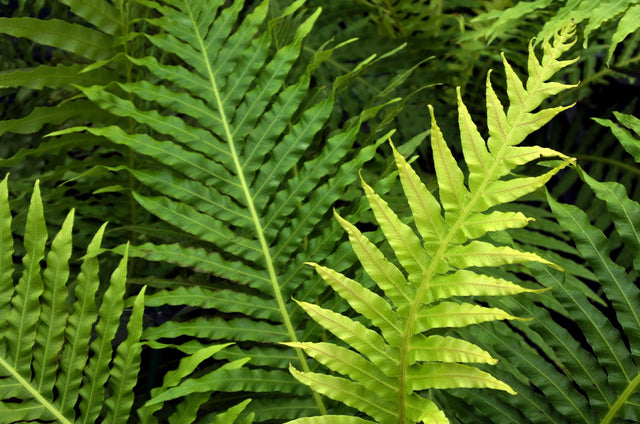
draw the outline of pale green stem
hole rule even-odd
[[[284,300],[282,296],[278,279],[271,255],[269,245],[265,239],[264,230],[256,209],[249,187],[244,176],[244,172],[236,150],[234,138],[229,125],[228,119],[224,111],[224,106],[218,90],[215,78],[208,55],[201,36],[196,26],[194,26],[195,35],[200,43],[200,49],[203,54],[208,76],[220,115],[226,138],[243,193],[245,197],[256,231],[264,258],[276,301],[289,337],[292,342],[298,342],[294,327],[292,323]],[[296,354],[303,371],[310,372],[310,368],[301,349],[295,348]],[[314,391],[312,391],[317,407],[322,415],[326,415],[326,409],[320,395]],[[188,1],[184,1],[192,22],[194,19]]]
[[[636,390],[640,382],[640,374],[637,374],[635,378],[630,382],[622,393],[611,407],[605,416],[600,422],[600,424],[607,424],[611,423],[616,416],[619,411],[629,398]]]
[[[129,187],[131,191],[129,198],[131,226],[131,237],[130,241],[133,245],[137,245],[137,234],[135,230],[137,222],[137,203],[132,193],[136,183],[135,179],[130,172],[128,178]],[[121,19],[120,26],[121,32],[123,37],[128,34],[129,24],[129,17],[130,7],[128,2],[122,1],[119,3],[120,9],[120,15]],[[127,154],[127,166],[131,169],[135,169],[135,151],[129,146]],[[130,61],[126,59],[125,64],[125,76],[127,84],[132,82],[132,65]],[[129,259],[127,273],[131,276],[135,275],[135,258]],[[135,122],[133,118],[128,117],[128,130],[130,134],[134,132],[134,126]],[[129,56],[129,47],[130,39],[123,44],[123,51],[125,55]],[[129,101],[133,104],[134,100],[133,93],[128,94]]]
[[[468,217],[477,202],[481,199],[484,192],[489,183],[495,180],[495,173],[504,156],[513,132],[519,128],[525,116],[525,107],[521,107],[520,113],[513,121],[510,132],[505,137],[505,141],[499,151],[495,153],[495,159],[485,174],[482,182],[469,200],[464,206],[457,219],[450,228],[448,233],[442,242],[437,252],[433,255],[432,260],[425,272],[423,279],[414,299],[409,313],[403,335],[399,371],[399,423],[409,423],[406,414],[406,406],[407,394],[405,389],[408,364],[409,343],[413,334],[418,313],[422,305],[422,300],[430,285],[431,280],[438,266],[444,258],[446,252],[452,241],[453,237],[457,233]],[[535,93],[538,89],[537,85],[544,81],[537,81],[535,86],[531,87],[529,91]]]
[[[53,404],[46,399],[36,390],[12,367],[0,356],[0,366],[6,369],[17,382],[25,389],[46,409],[62,424],[73,424],[72,422],[62,415],[61,411],[56,408]]]
[[[605,163],[617,167],[634,174],[640,175],[640,168],[628,164],[621,161],[612,159],[605,157],[596,155],[582,154],[576,154],[575,157],[580,160]]]

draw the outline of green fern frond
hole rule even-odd
[[[634,116],[618,112],[613,112],[619,123],[619,124],[607,119],[594,118],[595,121],[604,126],[609,128],[613,134],[628,153],[632,155],[636,162],[640,162],[640,144],[635,136],[640,136],[640,120]]]
[[[636,306],[640,300],[640,292],[629,277],[624,269],[609,258],[609,250],[607,246],[607,238],[597,229],[590,224],[587,216],[577,208],[551,201],[552,208],[560,223],[570,230],[578,248],[596,274],[604,292],[615,310],[617,322],[620,326],[625,338],[633,347],[640,336],[640,318]],[[620,411],[640,382],[640,376],[635,365],[638,359],[638,353],[632,348],[630,352],[622,348],[620,341],[616,341],[619,350],[615,350],[616,366],[605,368],[609,381],[618,395],[617,399],[610,404],[602,422],[611,422],[614,417],[620,416],[624,417],[635,416],[634,407],[635,401],[630,404],[626,413]],[[619,231],[631,230],[632,234],[637,231],[636,219],[626,215],[631,212],[630,207],[637,210],[640,206],[626,197],[626,191],[617,183],[600,183],[583,173],[585,180],[594,190],[599,197],[607,201],[607,205]],[[602,356],[597,357],[601,364],[606,364],[604,351]],[[637,246],[638,239],[632,236]],[[615,332],[608,337],[617,337]]]
[[[143,302],[144,290],[135,298],[127,329],[127,338],[119,343],[114,355],[112,343],[124,309],[123,301],[126,279],[126,255],[114,272],[98,310],[95,301],[95,295],[99,285],[98,270],[98,257],[104,225],[97,233],[88,248],[72,292],[69,285],[69,261],[72,251],[73,210],[69,213],[60,230],[53,240],[46,258],[46,268],[42,271],[40,263],[45,260],[47,233],[38,183],[34,188],[25,229],[23,267],[19,280],[14,283],[13,274],[17,272],[12,262],[13,240],[11,229],[11,213],[8,202],[8,186],[6,176],[0,186],[2,280],[0,284],[0,307],[3,331],[0,335],[0,412],[7,423],[37,420],[65,423],[92,422],[103,416],[106,422],[123,422],[129,414],[133,401],[133,388],[136,383],[140,362]]]
[[[610,62],[614,52],[619,44],[640,27],[640,6],[636,0],[629,1],[623,0],[609,0],[600,2],[596,4],[589,0],[565,1],[537,0],[520,2],[505,10],[498,10],[481,15],[474,21],[481,25],[485,22],[492,23],[464,37],[469,38],[482,36],[491,41],[510,32],[522,23],[525,19],[529,19],[533,16],[539,16],[544,12],[548,12],[551,8],[555,13],[544,24],[539,32],[539,37],[544,37],[568,20],[572,20],[576,25],[586,22],[584,30],[584,47],[587,47],[590,35],[610,22],[618,21],[615,31],[611,31],[606,35],[611,37],[608,51],[607,62]]]
[[[181,322],[171,321],[144,331],[144,339],[189,337],[212,340],[216,344],[232,341],[241,342],[224,354],[252,358],[246,367],[226,370],[225,385],[214,385],[219,391],[238,392],[253,399],[246,410],[256,410],[256,421],[294,418],[326,411],[322,399],[292,378],[287,368],[293,354],[301,369],[312,370],[304,354],[276,343],[301,340],[307,322],[290,298],[314,299],[325,289],[303,263],[328,256],[341,237],[337,224],[325,224],[331,206],[356,179],[356,171],[369,161],[388,134],[374,133],[361,149],[352,149],[362,126],[390,102],[380,99],[345,124],[343,129],[329,133],[327,129],[338,93],[376,61],[372,56],[329,86],[310,93],[312,74],[340,46],[320,48],[308,59],[301,48],[321,10],[303,14],[303,1],[296,1],[273,19],[267,0],[250,7],[243,2],[138,1],[155,17],[144,20],[153,30],[137,35],[154,46],[147,51],[164,51],[170,59],[164,62],[158,54],[141,57],[125,56],[128,64],[151,74],[149,81],[79,87],[90,100],[113,115],[135,121],[135,125],[78,127],[56,132],[54,136],[76,132],[88,133],[133,150],[145,165],[122,165],[100,168],[127,173],[141,183],[132,195],[141,207],[179,230],[180,243],[157,243],[153,233],[146,235],[153,241],[130,248],[131,256],[175,264],[211,275],[220,287],[184,287],[148,295],[148,305],[180,304],[215,310],[214,317],[201,316]],[[291,19],[299,23],[293,32],[276,40],[274,30]]]
[[[395,38],[397,37],[405,39],[413,35],[428,36],[436,35],[442,28],[443,24],[448,20],[450,24],[455,21],[452,19],[446,19],[443,10],[445,6],[441,1],[426,1],[412,2],[401,0],[384,1],[356,0],[352,0],[356,3],[361,4],[371,11],[369,15],[371,20],[378,26],[378,30],[381,35]]]
[[[549,198],[554,213],[563,227],[569,229],[580,255],[586,259],[602,288],[605,305],[596,307],[574,283],[569,285],[563,273],[531,266],[534,277],[553,291],[540,297],[551,297],[560,304],[545,308],[522,299],[501,303],[515,313],[526,314],[534,318],[525,326],[516,325],[529,342],[504,327],[490,326],[476,333],[478,341],[500,359],[501,366],[514,371],[498,374],[519,392],[520,396],[506,403],[499,412],[474,395],[464,396],[469,413],[458,415],[462,423],[472,417],[488,416],[493,423],[511,422],[508,417],[519,411],[523,414],[518,422],[545,423],[611,423],[621,419],[636,421],[638,401],[636,391],[640,378],[637,371],[637,354],[633,348],[639,329],[636,307],[640,294],[632,279],[633,275],[611,259],[611,247],[604,233],[593,226],[585,212],[573,205],[561,204]],[[627,197],[623,187],[616,183],[600,183],[581,171],[584,179],[608,205],[619,232],[629,234],[628,230],[637,231],[635,215],[628,214],[640,206]],[[457,402],[446,403],[453,409],[461,410]],[[540,351],[550,352],[549,356],[540,356]],[[541,298],[541,304],[548,305],[547,301]],[[563,316],[558,323],[558,314]]]
[[[531,1],[518,2],[511,7],[505,8],[503,11],[499,6],[494,9],[481,14],[471,22],[480,27],[471,33],[468,33],[462,36],[463,39],[478,38],[482,37],[487,39],[490,43],[502,34],[509,34],[509,30],[513,29],[515,22],[521,22],[528,16],[534,15],[535,13],[548,7],[553,3],[553,0],[537,0]]]
[[[41,138],[44,134],[61,128],[88,123],[103,125],[115,124],[128,125],[127,121],[107,114],[95,104],[81,97],[73,84],[92,85],[133,80],[142,77],[125,64],[117,61],[82,73],[89,64],[117,59],[121,54],[134,52],[140,44],[129,36],[134,26],[133,17],[138,17],[139,8],[134,1],[111,2],[106,0],[56,0],[48,2],[44,10],[38,11],[36,2],[29,2],[32,16],[0,17],[0,38],[9,43],[17,43],[15,55],[33,56],[33,60],[26,60],[0,72],[0,85],[5,93],[19,98],[30,97],[32,101],[20,102],[20,108],[3,112],[4,120],[0,121],[0,135],[6,148],[0,159],[0,167],[11,168],[15,188],[26,193],[33,184],[33,175],[37,175],[43,188],[44,202],[49,205],[49,220],[60,224],[65,217],[57,211],[66,211],[69,199],[78,206],[78,213],[103,221],[102,209],[93,202],[91,196],[77,198],[78,191],[90,193],[104,186],[127,185],[120,180],[112,178],[107,174],[89,183],[70,182],[61,186],[60,181],[69,181],[97,165],[107,163],[116,156],[128,156],[129,161],[135,161],[132,153],[118,151],[103,139],[89,134],[80,135],[72,134],[48,141]],[[107,202],[120,205],[109,219],[115,226],[136,223],[135,203],[116,193]],[[89,239],[92,235],[81,226],[77,228],[80,236]],[[23,172],[20,166],[29,161],[29,172]],[[15,218],[21,222],[25,217],[21,214]]]
[[[3,422],[8,424],[27,421],[52,422],[66,424],[99,421],[112,424],[127,422],[130,418],[141,360],[145,287],[132,299],[125,337],[116,334],[125,313],[124,299],[126,280],[127,256],[123,258],[113,274],[98,306],[95,301],[100,285],[98,258],[105,225],[101,227],[88,247],[75,281],[70,282],[69,262],[72,252],[73,209],[68,215],[60,230],[52,241],[46,257],[46,268],[42,269],[40,263],[45,260],[47,233],[39,187],[36,183],[30,205],[24,239],[23,269],[14,268],[13,260],[14,238],[11,231],[11,212],[8,200],[8,185],[6,176],[0,183],[0,257],[2,273],[0,277],[0,311],[2,315],[0,338],[0,412]],[[193,376],[194,370],[216,353],[225,348],[227,344],[210,346],[192,345],[176,370],[167,374],[162,387],[152,390],[150,400],[138,410],[141,422],[152,423],[158,422],[154,414],[162,409],[172,423],[188,424],[194,422],[203,403],[209,400],[215,386]],[[251,414],[235,421],[248,404],[249,400],[215,414],[216,423],[251,422]],[[240,359],[223,365],[206,377],[226,384],[224,370],[237,369],[243,366],[247,359]],[[171,408],[163,408],[166,399],[181,400]],[[20,273],[19,281],[14,281],[14,273]]]
[[[0,34],[29,39],[34,42],[69,53],[75,59],[76,63],[43,64],[31,69],[17,69],[3,73],[0,77],[0,87],[11,88],[25,87],[40,90],[44,88],[58,88],[72,89],[72,84],[78,84],[82,80],[90,84],[98,84],[121,78],[116,71],[104,68],[84,74],[79,73],[86,67],[86,61],[92,62],[111,58],[123,49],[118,42],[118,35],[126,35],[128,18],[125,9],[104,0],[89,1],[85,0],[63,0],[62,2],[80,19],[82,23],[73,23],[54,18],[50,19],[41,19],[29,17],[0,18]],[[46,124],[58,124],[68,120],[82,118],[73,101],[65,107],[58,104],[55,113],[48,111],[53,117],[53,121],[47,121],[47,109],[36,109],[24,118],[16,119],[14,125],[3,123],[0,127],[0,134],[10,131],[15,132],[16,126],[26,122],[31,124],[30,132],[37,132]]]
[[[169,345],[153,342],[149,344],[155,348],[175,348],[188,355],[181,359],[177,368],[166,373],[163,380],[162,386],[151,390],[151,399],[144,404],[137,412],[141,423],[158,423],[159,419],[153,415],[162,409],[167,401],[181,400],[172,410],[168,419],[169,423],[184,424],[196,422],[198,412],[204,403],[210,400],[211,394],[217,390],[216,380],[218,384],[226,384],[225,376],[226,371],[240,368],[247,362],[247,358],[241,359],[224,364],[214,371],[199,376],[197,369],[204,366],[204,362],[225,349],[229,344],[205,346],[198,343],[192,343],[188,345]],[[207,420],[208,422],[235,423],[239,416],[244,410],[251,400],[246,400],[222,412],[215,414],[215,421]],[[254,414],[249,414],[243,422],[252,422]],[[164,414],[169,413],[165,409]]]
[[[372,327],[346,316],[307,302],[298,303],[317,322],[343,341],[350,349],[329,343],[286,343],[303,351],[341,376],[333,376],[291,369],[295,377],[324,395],[344,403],[380,423],[414,422],[445,423],[450,422],[433,401],[423,396],[424,389],[490,388],[516,394],[511,387],[486,372],[464,363],[493,364],[497,361],[485,351],[470,343],[440,334],[444,329],[497,320],[511,320],[517,318],[503,310],[464,302],[456,297],[511,295],[531,291],[505,280],[481,273],[477,269],[530,262],[554,266],[538,255],[491,243],[483,237],[486,233],[527,226],[529,219],[521,213],[502,212],[491,208],[513,201],[543,186],[550,177],[571,163],[572,159],[550,149],[518,146],[525,138],[567,107],[536,110],[542,101],[571,86],[547,81],[557,71],[576,60],[560,61],[559,57],[573,45],[574,26],[566,25],[552,40],[544,40],[544,54],[541,64],[530,45],[528,81],[524,85],[504,58],[510,106],[504,110],[487,77],[487,108],[489,137],[486,143],[479,133],[458,93],[459,124],[463,150],[469,173],[467,179],[449,150],[430,107],[432,121],[431,142],[437,178],[439,199],[429,192],[405,159],[392,147],[398,171],[419,237],[367,183],[362,182],[371,209],[402,270],[384,257],[383,253],[354,226],[336,214],[336,218],[348,234],[352,246],[362,266],[384,296],[327,267],[312,264],[321,277]],[[562,160],[549,171],[535,177],[520,177],[512,173],[517,167],[545,157],[558,157]],[[293,422],[325,422],[323,417],[316,420],[302,419]]]

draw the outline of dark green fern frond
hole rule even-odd
[[[32,16],[0,17],[0,33],[4,39],[16,38],[20,46],[33,46],[42,52],[35,60],[6,69],[0,74],[0,88],[3,96],[32,97],[38,102],[18,102],[21,107],[4,115],[0,123],[0,138],[4,147],[0,159],[0,166],[11,171],[13,186],[19,192],[28,192],[36,174],[40,180],[52,222],[62,223],[69,201],[78,206],[78,213],[100,222],[104,221],[104,207],[96,203],[91,193],[101,187],[133,184],[135,180],[125,181],[107,174],[88,182],[68,182],[98,164],[109,165],[123,162],[136,163],[132,152],[115,148],[103,138],[88,134],[70,134],[52,139],[43,139],[45,133],[75,125],[91,124],[99,126],[113,124],[128,126],[132,121],[107,114],[92,102],[81,96],[74,84],[86,85],[105,84],[114,81],[124,82],[141,78],[127,63],[117,62],[84,72],[87,64],[113,59],[136,50],[140,43],[129,36],[134,27],[134,20],[142,9],[130,0],[115,2],[104,0],[52,0],[41,10],[37,10],[37,1],[24,8],[24,12],[32,11]],[[103,196],[103,203],[114,205],[109,220],[117,226],[135,224],[137,212],[127,197],[117,193],[107,199]],[[92,235],[80,225],[77,230],[88,240]],[[20,212],[16,222],[24,222],[25,216]],[[23,202],[25,211],[29,200],[25,198]],[[112,234],[107,233],[104,237],[111,238]]]
[[[81,73],[87,63],[110,58],[123,51],[123,45],[118,44],[119,37],[128,34],[129,11],[122,1],[120,7],[105,0],[65,0],[51,6],[55,10],[59,10],[62,3],[77,17],[75,22],[67,21],[54,17],[47,19],[40,19],[33,17],[0,17],[0,33],[10,36],[24,38],[53,50],[53,57],[49,63],[33,67],[11,70],[0,75],[0,88],[26,88],[36,90],[59,90],[51,92],[44,91],[51,97],[49,107],[37,107],[25,116],[0,122],[0,135],[7,133],[30,134],[36,133],[43,128],[50,130],[71,120],[83,120],[88,118],[99,122],[98,108],[85,100],[69,100],[77,92],[71,84],[103,84],[109,81],[126,79],[126,75],[117,69],[102,68],[91,72]],[[24,149],[17,157],[3,159],[0,165],[10,167],[26,156],[38,156],[46,152],[46,145],[40,148]],[[59,147],[68,147],[63,142]]]
[[[152,231],[143,235],[151,242],[130,248],[131,256],[178,265],[203,274],[211,283],[159,291],[146,297],[147,306],[186,305],[201,310],[183,321],[173,320],[144,331],[147,340],[186,337],[238,344],[220,353],[229,359],[251,358],[246,367],[230,370],[218,390],[253,399],[247,408],[256,411],[256,421],[293,418],[326,411],[323,401],[289,375],[288,363],[293,360],[306,371],[312,368],[300,350],[293,350],[277,343],[300,340],[308,322],[290,298],[314,299],[326,289],[303,263],[328,256],[342,236],[338,225],[327,219],[332,205],[356,179],[356,173],[389,135],[373,133],[362,149],[352,149],[364,123],[373,118],[389,102],[380,100],[333,131],[328,130],[337,94],[374,62],[373,56],[336,80],[333,85],[312,90],[312,72],[330,57],[336,47],[318,49],[309,60],[302,60],[302,46],[321,10],[303,13],[303,1],[296,1],[271,20],[268,1],[251,6],[242,2],[138,1],[158,16],[144,20],[153,30],[140,35],[166,55],[126,56],[129,64],[151,74],[149,81],[80,87],[85,96],[110,113],[137,122],[126,130],[119,126],[78,127],[53,133],[57,135],[82,132],[104,137],[146,158],[135,167],[123,165],[102,168],[129,174],[140,183],[132,195],[144,209],[174,227],[181,243],[161,243]],[[291,20],[299,24],[286,38],[274,39],[274,31]],[[402,82],[401,78],[390,85],[389,89]]]
[[[452,8],[446,2],[425,0],[418,1],[394,0],[389,1],[351,0],[364,6],[369,10],[369,17],[376,25],[381,35],[392,37],[397,37],[405,39],[415,35],[428,37],[437,36],[439,32],[443,31],[443,27],[447,26],[460,27],[458,19],[455,15],[446,13]],[[467,7],[473,7],[475,4],[466,4]]]
[[[248,358],[240,359],[222,364],[213,371],[208,368],[206,374],[197,369],[206,367],[205,362],[217,355],[230,344],[212,345],[206,346],[194,341],[193,343],[181,345],[167,345],[156,342],[149,343],[154,348],[173,348],[187,355],[180,360],[177,368],[168,372],[164,375],[162,386],[151,390],[151,399],[147,402],[137,411],[141,424],[156,423],[160,422],[155,414],[161,411],[163,416],[168,416],[168,423],[185,424],[199,422],[200,410],[205,403],[211,401],[211,395],[227,384],[227,378],[232,371],[241,367],[247,362]],[[241,420],[237,420],[251,401],[247,399],[231,407],[226,406],[226,410],[212,414],[204,418],[204,422],[237,423],[252,423],[254,414],[245,415]],[[179,399],[177,405],[171,406],[167,405],[168,400],[174,402]]]
[[[536,110],[546,98],[571,86],[547,81],[558,71],[576,60],[559,61],[559,57],[573,45],[573,25],[567,25],[550,41],[545,39],[543,60],[539,62],[530,46],[528,81],[523,85],[505,58],[509,102],[508,110],[503,109],[487,77],[487,117],[490,137],[485,141],[478,131],[458,93],[459,128],[468,174],[466,179],[451,153],[435,120],[432,107],[431,145],[437,178],[439,200],[430,193],[404,158],[394,150],[394,155],[403,189],[419,236],[363,181],[365,193],[374,215],[402,270],[393,263],[353,225],[336,214],[338,220],[348,234],[359,261],[384,297],[328,267],[313,264],[320,275],[367,323],[307,302],[298,303],[316,321],[343,341],[349,348],[330,343],[286,343],[299,348],[340,376],[290,369],[296,378],[326,396],[344,403],[379,423],[448,423],[448,419],[435,403],[423,395],[428,389],[490,388],[516,394],[510,386],[469,364],[496,364],[496,360],[484,350],[466,341],[448,336],[445,330],[490,321],[516,319],[504,310],[466,302],[464,298],[475,296],[505,296],[531,291],[504,279],[481,273],[481,269],[530,262],[553,265],[538,255],[491,243],[484,235],[526,226],[530,219],[520,212],[501,212],[494,208],[513,201],[541,187],[557,172],[573,161],[548,148],[519,146],[529,134],[538,129],[567,107]],[[513,174],[514,169],[544,157],[563,159],[555,167],[537,176],[521,177]],[[345,416],[327,416],[293,421],[297,423],[372,422]]]

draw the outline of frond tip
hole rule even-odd
[[[316,271],[367,323],[306,302],[298,303],[313,319],[348,345],[350,349],[329,343],[290,343],[341,376],[331,376],[291,369],[295,378],[323,394],[357,409],[380,423],[410,422],[447,423],[447,418],[435,403],[420,394],[426,389],[489,388],[517,394],[510,386],[487,373],[467,364],[477,363],[494,364],[498,361],[475,344],[440,334],[447,329],[491,321],[520,319],[503,310],[469,303],[456,298],[474,296],[505,296],[537,291],[479,272],[481,268],[533,262],[556,266],[536,254],[493,244],[485,234],[524,227],[532,220],[519,212],[504,212],[500,207],[540,188],[558,171],[573,163],[573,159],[552,150],[536,146],[519,147],[525,138],[567,107],[536,110],[545,99],[571,86],[547,81],[557,71],[573,62],[557,60],[573,43],[573,28],[568,26],[543,44],[544,57],[539,63],[531,44],[528,79],[524,85],[505,59],[509,108],[505,110],[487,77],[487,117],[489,138],[485,141],[471,118],[458,90],[459,127],[468,176],[459,167],[437,124],[433,107],[429,107],[432,125],[431,141],[438,188],[437,196],[428,190],[402,155],[391,145],[400,180],[411,211],[415,231],[363,180],[365,195],[383,234],[400,266],[396,265],[355,227],[336,213],[336,219],[345,230],[361,265],[377,286],[373,290],[331,269],[312,263]],[[560,159],[554,168],[535,176],[520,177],[514,174],[513,169],[544,157]]]

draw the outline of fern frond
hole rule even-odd
[[[594,270],[608,301],[605,311],[594,306],[579,288],[567,284],[562,273],[532,266],[533,274],[543,285],[552,288],[552,295],[562,305],[554,311],[562,311],[564,322],[562,326],[553,320],[548,310],[529,302],[517,301],[507,305],[513,310],[533,316],[533,321],[526,325],[525,333],[529,340],[534,340],[537,351],[521,341],[519,348],[514,348],[514,340],[519,338],[510,330],[492,326],[478,339],[501,360],[501,365],[515,369],[514,373],[521,376],[516,383],[512,376],[503,373],[503,377],[522,394],[503,409],[506,415],[511,410],[523,411],[526,417],[520,422],[574,423],[613,422],[617,419],[636,420],[637,400],[632,394],[639,382],[636,363],[637,354],[626,345],[626,340],[633,340],[638,334],[637,314],[633,305],[638,299],[638,290],[632,283],[627,272],[610,258],[610,249],[603,233],[592,225],[584,212],[575,206],[562,204],[550,199],[550,203],[560,223],[571,231],[578,249]],[[510,422],[497,417],[472,395],[466,399],[478,409],[476,415],[491,415],[493,422]],[[554,361],[536,354],[541,350],[553,352]],[[531,382],[544,396],[539,396],[528,386]]]
[[[590,35],[611,22],[617,22],[616,30],[607,32],[610,42],[608,50],[607,63],[610,62],[617,46],[640,27],[637,18],[640,12],[640,7],[635,0],[631,1],[611,0],[600,2],[596,5],[588,0],[566,1],[555,2],[548,0],[537,0],[533,1],[520,2],[505,10],[497,10],[480,16],[474,21],[481,25],[488,21],[492,23],[463,38],[486,37],[490,42],[512,31],[526,19],[536,16],[540,16],[551,9],[555,13],[546,20],[539,32],[539,37],[543,38],[554,31],[566,21],[571,20],[577,25],[586,21],[584,32],[584,48],[588,45]]]
[[[216,385],[208,384],[215,379],[219,379],[219,383],[225,384],[224,376],[220,376],[225,370],[238,369],[246,362],[248,358],[233,361],[223,365],[216,370],[205,375],[209,380],[204,382],[202,378],[195,378],[198,373],[197,368],[204,367],[203,363],[226,348],[230,344],[204,346],[200,344],[194,344],[188,349],[183,346],[175,346],[152,343],[155,348],[177,348],[188,355],[181,359],[177,368],[166,373],[161,387],[154,388],[151,392],[151,399],[137,411],[141,423],[156,423],[160,421],[153,415],[162,409],[165,402],[170,401],[181,400],[169,418],[169,422],[182,423],[190,423],[195,422],[198,412],[203,404],[209,400],[212,394],[216,389]],[[247,400],[216,415],[215,421],[234,423],[239,414],[246,408],[251,400]]]
[[[162,55],[123,56],[129,65],[152,76],[146,81],[79,87],[87,98],[114,116],[135,121],[135,125],[77,127],[56,132],[52,136],[80,132],[107,139],[140,155],[145,166],[120,165],[102,168],[127,174],[140,183],[131,195],[147,211],[176,228],[180,243],[162,243],[150,232],[150,242],[131,248],[131,256],[176,264],[210,274],[221,287],[184,287],[147,295],[148,305],[180,304],[217,311],[211,318],[206,311],[184,322],[172,321],[144,330],[144,339],[191,337],[211,340],[213,344],[240,341],[230,352],[253,359],[242,369],[212,371],[211,379],[225,371],[225,385],[214,384],[215,390],[237,392],[256,400],[246,407],[256,413],[256,420],[289,419],[326,411],[322,400],[317,394],[311,406],[306,398],[310,391],[291,377],[287,368],[293,352],[277,342],[300,342],[306,323],[290,298],[314,299],[325,289],[303,263],[327,256],[341,237],[337,224],[325,225],[329,208],[356,178],[355,172],[374,156],[376,149],[388,135],[376,134],[359,149],[352,149],[363,124],[376,116],[390,101],[378,100],[332,134],[327,130],[338,92],[375,62],[373,56],[336,80],[332,86],[318,89],[311,97],[312,72],[330,57],[336,47],[323,47],[304,59],[302,47],[321,10],[303,14],[303,1],[297,1],[272,18],[267,0],[253,6],[240,2],[139,1],[153,18],[144,20],[153,30],[138,35],[154,46],[149,51],[164,51],[171,60],[162,60]],[[300,23],[281,39],[274,36],[276,27],[294,19]],[[297,362],[302,369],[312,370],[305,356],[296,348]],[[282,407],[277,411],[258,407],[260,399]]]
[[[97,312],[94,297],[99,284],[98,273],[98,256],[104,225],[98,232],[86,251],[73,293],[69,287],[69,261],[72,249],[71,238],[74,215],[72,210],[53,240],[46,258],[46,268],[42,271],[40,263],[44,258],[47,233],[39,187],[35,185],[25,229],[23,267],[19,281],[13,282],[14,263],[5,261],[11,257],[13,245],[10,229],[11,213],[8,203],[7,177],[0,184],[0,205],[3,234],[2,239],[2,255],[5,266],[1,293],[3,330],[0,336],[0,409],[4,421],[9,423],[27,420],[39,420],[66,423],[94,420],[101,416],[110,422],[119,422],[123,416],[127,417],[133,401],[132,389],[137,380],[140,351],[139,339],[142,331],[143,292],[136,298],[129,323],[127,340],[119,344],[113,366],[109,365],[113,355],[112,341],[121,318],[126,277],[126,255],[112,275],[111,283]],[[96,333],[89,349],[92,327],[97,320]],[[107,409],[103,411],[106,398]]]
[[[127,157],[129,164],[136,161],[133,152],[119,151],[99,136],[70,134],[50,141],[43,140],[42,136],[57,129],[88,123],[103,125],[115,124],[127,126],[127,120],[108,114],[91,102],[81,98],[73,84],[90,85],[103,85],[114,81],[125,82],[141,78],[130,65],[118,59],[125,53],[131,54],[143,45],[131,35],[140,11],[145,11],[132,1],[114,3],[106,0],[55,0],[47,3],[47,7],[39,12],[37,2],[25,2],[30,5],[25,12],[32,10],[30,17],[2,17],[0,24],[0,42],[16,45],[14,56],[25,56],[29,59],[3,65],[0,84],[6,94],[23,98],[26,93],[33,99],[12,110],[3,110],[5,120],[0,122],[0,135],[8,147],[3,153],[0,167],[11,167],[15,187],[27,192],[34,183],[32,175],[38,175],[48,205],[50,221],[59,224],[65,219],[56,212],[66,210],[66,202],[80,203],[78,209],[82,216],[103,220],[102,212],[90,196],[78,198],[78,191],[89,193],[106,186],[113,187],[136,183],[132,178],[127,183],[106,173],[88,183],[72,180],[96,166],[115,162],[115,157]],[[110,220],[114,225],[130,225],[145,221],[146,215],[139,215],[135,202],[115,192],[107,202],[116,205]],[[79,235],[90,240],[91,234],[80,226]],[[28,171],[21,170],[26,158],[30,163]],[[86,69],[88,64],[94,65],[93,69]],[[17,216],[18,221],[22,221],[25,216]]]
[[[28,69],[18,69],[3,73],[0,79],[0,87],[26,87],[39,90],[46,88],[61,88],[72,89],[72,84],[84,79],[87,83],[105,83],[114,79],[119,79],[116,72],[103,68],[83,75],[79,72],[86,67],[86,60],[91,62],[111,58],[123,48],[117,42],[118,31],[127,31],[121,26],[127,20],[123,15],[126,11],[104,0],[89,1],[83,0],[66,0],[61,2],[66,4],[74,14],[86,21],[79,23],[66,22],[60,19],[42,19],[27,17],[0,18],[0,34],[25,38],[42,45],[68,52],[84,63],[41,65]],[[82,114],[72,108],[58,108],[55,119],[59,122],[82,117]],[[42,119],[46,116],[43,110],[34,110],[24,119],[28,120],[38,117]],[[31,129],[32,134],[41,128],[40,127]],[[10,126],[3,131],[13,131]]]
[[[402,422],[449,423],[435,403],[420,394],[424,389],[491,388],[515,395],[513,388],[484,371],[463,362],[493,364],[497,361],[485,351],[467,342],[438,334],[445,329],[498,320],[511,320],[516,318],[502,309],[476,305],[452,298],[460,296],[494,296],[532,291],[505,280],[481,273],[478,269],[531,262],[554,266],[538,255],[494,244],[481,237],[487,233],[523,227],[530,221],[523,214],[503,212],[491,209],[539,189],[555,173],[572,163],[572,159],[550,149],[518,146],[525,138],[567,107],[536,110],[542,101],[571,86],[547,81],[556,72],[575,60],[558,60],[573,44],[574,26],[567,25],[550,41],[544,40],[544,55],[541,63],[530,45],[528,81],[524,85],[503,57],[510,106],[504,110],[487,77],[487,106],[489,137],[486,142],[479,133],[458,93],[459,123],[463,149],[469,172],[467,180],[447,145],[430,108],[432,122],[431,143],[437,178],[439,199],[435,197],[423,184],[402,155],[392,146],[394,157],[419,237],[367,183],[362,183],[368,202],[383,233],[402,269],[397,267],[353,225],[337,215],[362,265],[385,297],[328,268],[313,263],[317,272],[361,317],[357,320],[306,302],[299,305],[317,322],[347,344],[351,349],[325,343],[287,343],[300,348],[340,376],[331,376],[291,369],[296,378],[323,394],[352,407],[381,423]],[[558,157],[562,160],[550,170],[538,176],[524,177],[514,175],[514,168],[544,157]]]
[[[110,56],[109,48],[111,44],[107,35],[99,31],[89,29],[89,28],[56,19],[44,20],[33,18],[0,18],[0,32],[15,37],[27,37],[38,43],[46,45],[53,45],[91,60],[99,60]],[[73,33],[73,37],[68,36]]]
[[[640,136],[640,120],[632,115],[624,114],[616,111],[614,114],[622,126],[615,123],[607,119],[594,118],[595,121],[604,126],[609,128],[613,134],[618,140],[627,152],[632,155],[636,162],[640,162],[640,148],[638,140],[633,134]]]
[[[365,6],[370,12],[369,18],[377,24],[379,33],[384,36],[407,38],[417,35],[425,37],[433,36],[438,34],[446,24],[452,25],[452,21],[445,18],[445,13],[446,6],[438,2],[421,1],[417,2],[409,2],[400,0],[381,2],[377,1],[355,0],[354,3],[359,3]]]
[[[29,421],[68,423],[99,421],[115,424],[125,422],[130,418],[141,360],[145,287],[133,299],[124,340],[114,342],[123,316],[127,261],[125,256],[112,274],[98,307],[95,297],[100,285],[98,257],[105,226],[101,227],[88,247],[75,281],[70,283],[69,261],[72,251],[73,210],[69,213],[60,230],[54,238],[46,258],[46,268],[42,270],[40,264],[46,249],[47,232],[38,184],[34,188],[24,239],[25,254],[20,278],[15,283],[13,261],[7,262],[13,252],[13,237],[10,230],[11,216],[8,200],[8,185],[6,177],[0,184],[1,257],[4,264],[0,297],[3,330],[0,334],[0,410],[3,422],[9,423]],[[190,355],[183,359],[178,370],[167,374],[162,388],[155,389],[146,405],[138,410],[142,422],[157,422],[153,414],[161,409],[165,400],[183,398],[171,415],[170,422],[193,423],[201,406],[216,387],[194,378],[183,380],[207,359],[228,345],[217,345],[209,347],[192,347]],[[233,422],[247,405],[247,401],[218,414],[224,422]],[[217,370],[242,370],[244,359],[230,362]],[[208,379],[219,378],[223,385],[232,376],[209,373]]]

